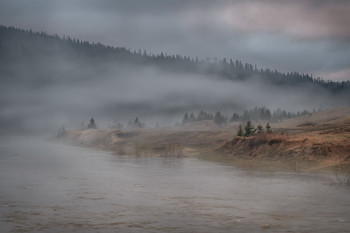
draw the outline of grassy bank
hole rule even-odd
[[[208,127],[208,123],[162,129],[118,130],[107,129],[101,130],[92,129],[67,131],[65,137],[59,139],[67,143],[111,151],[117,155],[157,156],[172,157],[196,157],[210,160],[221,161],[227,163],[231,161],[248,167],[260,166],[267,167],[273,164],[286,167],[295,171],[315,169],[342,164],[348,164],[350,160],[350,108],[342,108],[317,112],[309,115],[272,124],[273,133],[269,134],[265,133],[250,137],[238,137],[234,136],[237,128],[237,124],[228,125],[223,127]]]

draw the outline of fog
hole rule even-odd
[[[45,130],[54,131],[63,125],[69,128],[80,128],[82,122],[86,124],[93,115],[99,127],[104,128],[110,123],[117,121],[125,124],[129,121],[139,117],[149,127],[153,127],[157,121],[163,126],[168,125],[174,125],[176,121],[181,122],[184,113],[189,112],[197,113],[202,110],[212,112],[220,111],[228,115],[251,108],[265,106],[271,109],[281,108],[288,111],[309,110],[330,107],[343,106],[349,103],[348,99],[341,96],[334,96],[324,89],[306,86],[282,87],[264,83],[258,77],[252,77],[244,81],[234,81],[210,74],[187,72],[179,70],[169,70],[155,65],[137,65],[129,63],[105,62],[85,63],[75,58],[64,58],[57,54],[55,58],[42,59],[31,62],[16,63],[8,67],[9,73],[8,77],[3,77],[0,89],[1,105],[0,121],[2,130],[32,130],[41,131]]]
[[[226,150],[234,130],[231,123],[232,131],[222,131],[219,125],[210,132],[163,132],[116,132],[100,137],[104,132],[89,130],[65,133],[65,130],[85,128],[92,116],[100,129],[105,129],[110,124],[121,123],[125,126],[136,118],[148,128],[174,126],[177,122],[181,123],[185,113],[220,112],[227,116],[257,107],[267,107],[272,111],[278,109],[292,112],[350,106],[350,2],[343,0],[302,1],[270,0],[176,0],[62,0],[58,1],[36,0],[0,0],[0,62],[0,232],[259,232],[313,232],[348,231],[350,224],[348,173],[337,167],[322,168],[346,157],[346,129],[335,124],[333,129],[323,135],[315,131],[309,138],[301,139],[303,148],[297,147],[298,136],[270,134],[270,125],[266,124],[266,134],[253,138],[240,138],[253,152],[241,157],[236,156],[234,148]],[[109,149],[114,152],[97,151],[90,147]],[[265,122],[260,122],[256,130],[260,133]],[[245,130],[246,137],[251,130],[248,123]],[[344,151],[344,155],[333,156],[337,151]],[[314,122],[304,124],[308,130]],[[278,153],[285,148],[286,153]]]
[[[116,156],[106,152],[77,147],[72,147],[43,141],[30,137],[0,137],[0,162],[1,232],[165,232],[260,232],[266,229],[271,232],[295,231],[299,232],[308,229],[317,232],[346,232],[349,228],[350,221],[349,217],[350,211],[348,204],[350,200],[348,189],[343,187],[335,187],[326,183],[327,176],[313,174],[281,172],[265,172],[257,170],[251,170],[222,163],[215,163],[193,158],[139,158],[135,156]]]
[[[130,0],[76,1],[49,1],[35,0],[28,2],[13,0],[0,0],[0,20],[6,27],[10,26],[64,36],[112,46],[124,46],[132,50],[145,49],[148,54],[178,54],[202,60],[220,61],[224,58],[250,63],[260,68],[276,69],[281,72],[298,72],[336,81],[349,80],[349,45],[350,31],[348,27],[350,3],[342,0],[280,1],[273,0],[257,1],[228,0],[215,2],[206,0],[174,1],[151,0],[144,2]],[[202,72],[190,72],[182,67],[164,68],[162,61],[158,64],[143,64],[105,58],[95,57],[94,48],[82,44],[63,41],[57,42],[57,38],[41,38],[30,33],[20,36],[14,33],[13,39],[8,39],[6,31],[0,38],[1,71],[0,88],[0,131],[52,131],[64,125],[70,128],[77,128],[94,116],[99,126],[103,128],[114,121],[125,123],[138,116],[149,128],[158,122],[162,125],[171,125],[180,120],[185,112],[222,111],[227,115],[250,108],[266,106],[272,110],[278,108],[290,111],[307,110],[350,105],[349,94],[343,93],[332,94],[316,85],[304,86],[300,84],[281,87],[267,83],[256,75],[242,81],[227,80],[203,67]]]

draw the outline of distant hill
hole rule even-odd
[[[275,70],[258,68],[257,66],[237,60],[209,58],[203,59],[171,54],[152,54],[146,51],[133,51],[124,47],[114,47],[72,38],[68,36],[61,36],[4,26],[0,26],[0,133],[13,130],[20,131],[24,129],[33,130],[55,130],[61,128],[63,124],[68,127],[78,127],[92,116],[96,116],[100,125],[105,126],[112,122],[120,122],[126,124],[130,119],[141,118],[148,124],[153,125],[158,122],[162,125],[173,125],[182,118],[184,113],[205,111],[214,113],[220,111],[226,116],[231,116],[233,112],[244,114],[244,110],[265,107],[274,110],[279,108],[295,114],[299,111],[350,106],[350,81],[344,82],[325,81],[307,74],[294,73],[283,73]]]
[[[87,41],[83,41],[66,36],[50,35],[44,32],[35,32],[31,30],[23,30],[12,27],[0,26],[0,72],[8,74],[12,72],[8,68],[11,64],[23,62],[28,64],[60,58],[61,59],[67,59],[86,64],[95,64],[108,62],[117,65],[128,63],[135,65],[151,65],[160,68],[177,72],[186,72],[202,74],[210,74],[218,76],[224,79],[236,81],[243,81],[251,79],[257,79],[268,84],[293,87],[309,85],[323,88],[334,94],[342,92],[350,92],[350,81],[337,82],[315,78],[308,74],[303,74],[296,72],[284,73],[266,68],[264,69],[248,63],[244,63],[240,60],[208,58],[204,59],[192,58],[186,56],[165,54],[152,54],[142,50],[133,51],[124,47],[115,47],[104,45],[100,43],[91,43]]]

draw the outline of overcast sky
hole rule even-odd
[[[266,68],[277,69],[284,72],[298,71],[311,73],[315,77],[320,76],[325,79],[340,80],[350,80],[350,1],[346,0],[252,0],[248,1],[230,0],[130,0],[59,0],[55,1],[45,0],[0,0],[0,24],[27,29],[41,30],[60,35],[66,35],[85,40],[93,41],[115,46],[124,46],[133,50],[144,49],[153,53],[163,52],[203,58],[212,57],[237,59]]]

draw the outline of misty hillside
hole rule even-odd
[[[319,78],[315,79],[308,74],[293,73],[282,73],[275,70],[265,69],[238,60],[210,58],[192,58],[180,55],[154,54],[140,50],[135,51],[122,47],[114,47],[73,39],[68,36],[49,35],[43,32],[28,31],[0,25],[0,125],[2,130],[20,129],[55,128],[62,124],[79,127],[80,123],[92,116],[96,117],[102,125],[116,120],[125,122],[130,119],[138,116],[153,124],[158,121],[162,124],[172,124],[182,118],[184,112],[215,111],[220,110],[227,114],[237,111],[243,111],[249,108],[265,106],[272,109],[282,108],[291,111],[308,109],[346,106],[350,104],[350,81],[343,82],[325,81]]]
[[[28,63],[43,62],[48,60],[61,59],[71,59],[75,62],[87,64],[93,64],[106,62],[110,62],[117,66],[125,63],[129,63],[135,65],[153,65],[161,68],[178,72],[191,72],[201,74],[213,74],[232,81],[242,80],[241,81],[256,77],[262,81],[271,84],[283,86],[290,86],[307,85],[320,86],[330,91],[335,94],[339,92],[350,90],[350,81],[336,82],[329,80],[326,81],[318,77],[317,80],[308,74],[301,74],[297,72],[283,73],[267,68],[259,68],[255,65],[244,63],[240,60],[212,58],[208,57],[204,59],[194,58],[179,55],[157,54],[150,54],[145,51],[132,51],[124,47],[116,47],[108,46],[98,43],[91,43],[87,41],[81,41],[78,39],[73,39],[68,36],[49,35],[44,32],[36,32],[23,30],[11,27],[0,26],[0,56],[2,64],[1,71],[4,72],[9,71],[9,65],[18,62]]]

